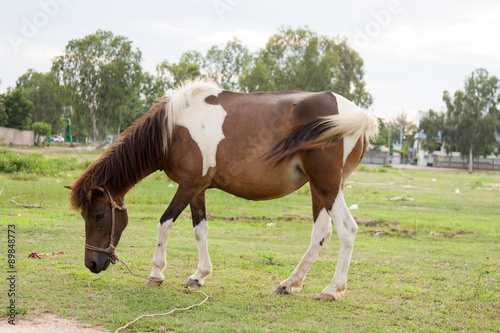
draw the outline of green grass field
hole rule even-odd
[[[203,306],[165,317],[142,319],[129,328],[130,332],[410,332],[446,332],[455,331],[478,332],[500,332],[500,173],[478,172],[471,174],[460,171],[412,171],[383,167],[361,166],[349,179],[345,195],[348,205],[359,205],[352,213],[359,218],[377,222],[374,226],[360,225],[348,277],[348,291],[338,302],[321,302],[311,299],[332,281],[340,244],[335,235],[328,241],[309,272],[302,292],[291,295],[274,295],[275,287],[292,272],[309,245],[312,221],[294,214],[311,215],[308,185],[291,195],[274,201],[249,202],[213,189],[207,192],[207,212],[215,217],[209,221],[209,248],[214,271],[201,290],[213,296]],[[1,307],[6,313],[8,285],[7,281],[8,225],[16,225],[16,302],[18,318],[33,316],[46,312],[114,330],[141,315],[162,312],[200,302],[203,298],[199,295],[179,292],[164,285],[160,287],[146,286],[119,264],[98,275],[90,273],[83,265],[84,223],[78,212],[69,211],[68,192],[62,185],[70,185],[79,175],[85,162],[97,158],[96,154],[85,153],[76,158],[76,170],[61,171],[54,175],[36,175],[28,173],[0,173],[0,222],[2,262]],[[158,221],[176,190],[176,185],[159,173],[154,173],[137,186],[126,197],[130,220],[116,253],[135,270],[146,276],[150,271]],[[198,259],[196,246],[187,209],[178,220],[170,235],[167,252],[168,264],[165,274],[168,280],[177,285],[184,282],[196,269]],[[28,258],[30,252],[66,251],[63,255],[47,256],[40,260]],[[28,205],[43,205],[51,210],[28,209],[12,204],[9,200]],[[69,155],[60,154],[57,158],[66,159]]]

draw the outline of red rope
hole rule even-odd
[[[61,254],[65,254],[65,252],[63,251],[55,251],[57,252],[47,253],[39,253],[33,252],[29,254],[28,258],[42,259],[42,256],[50,255]]]

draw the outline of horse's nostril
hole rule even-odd
[[[97,262],[93,260],[86,262],[86,266],[90,271],[95,273],[96,272]]]
[[[103,270],[105,271],[110,265],[110,261],[109,258],[107,258],[104,264]]]

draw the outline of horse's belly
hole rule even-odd
[[[239,197],[252,200],[268,200],[284,196],[300,188],[307,182],[307,178],[301,170],[297,160],[293,160],[288,163],[283,163],[273,169],[269,170],[269,164],[256,161],[253,163],[237,163],[222,170],[214,177],[213,187],[218,188],[224,191]]]

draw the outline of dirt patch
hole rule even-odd
[[[409,206],[401,205],[398,207],[405,208],[406,208],[418,210],[423,210],[428,209],[428,207],[416,206]]]
[[[434,188],[428,187],[416,186],[412,185],[400,184],[396,184],[391,182],[387,183],[371,183],[361,182],[349,181],[346,183],[351,184],[355,184],[373,186],[385,186],[396,187],[412,189],[431,190]]]
[[[240,220],[260,220],[265,221],[282,219],[283,220],[301,219],[312,220],[313,217],[308,215],[292,213],[283,213],[281,217],[256,216],[248,216],[244,215],[223,217],[219,216],[214,216],[206,213],[206,219],[211,220],[215,218],[217,219],[233,221],[235,220],[239,221]],[[360,224],[368,226],[376,226],[382,224],[375,221],[362,219],[355,216],[354,215],[354,219],[358,225]],[[191,214],[184,214],[184,218],[191,219]],[[391,225],[397,225],[397,222],[390,222]]]
[[[373,226],[377,226],[377,222],[376,221],[361,219],[355,216],[353,217],[357,224],[360,225]]]
[[[47,313],[35,318],[16,319],[16,325],[9,324],[8,319],[4,317],[0,319],[0,331],[3,333],[55,333],[53,332],[62,333],[96,333],[111,332],[101,327],[84,327],[84,325],[75,320],[65,319],[59,317],[53,314]]]
[[[213,219],[217,219],[230,221],[251,220],[266,221],[282,219],[283,220],[304,219],[311,220],[312,216],[302,214],[290,213],[283,213],[281,217],[277,216],[276,217],[262,216],[249,216],[245,215],[231,216],[215,216],[210,214],[206,214],[206,220],[208,221]],[[188,219],[192,219],[192,215],[188,213],[183,216]]]

